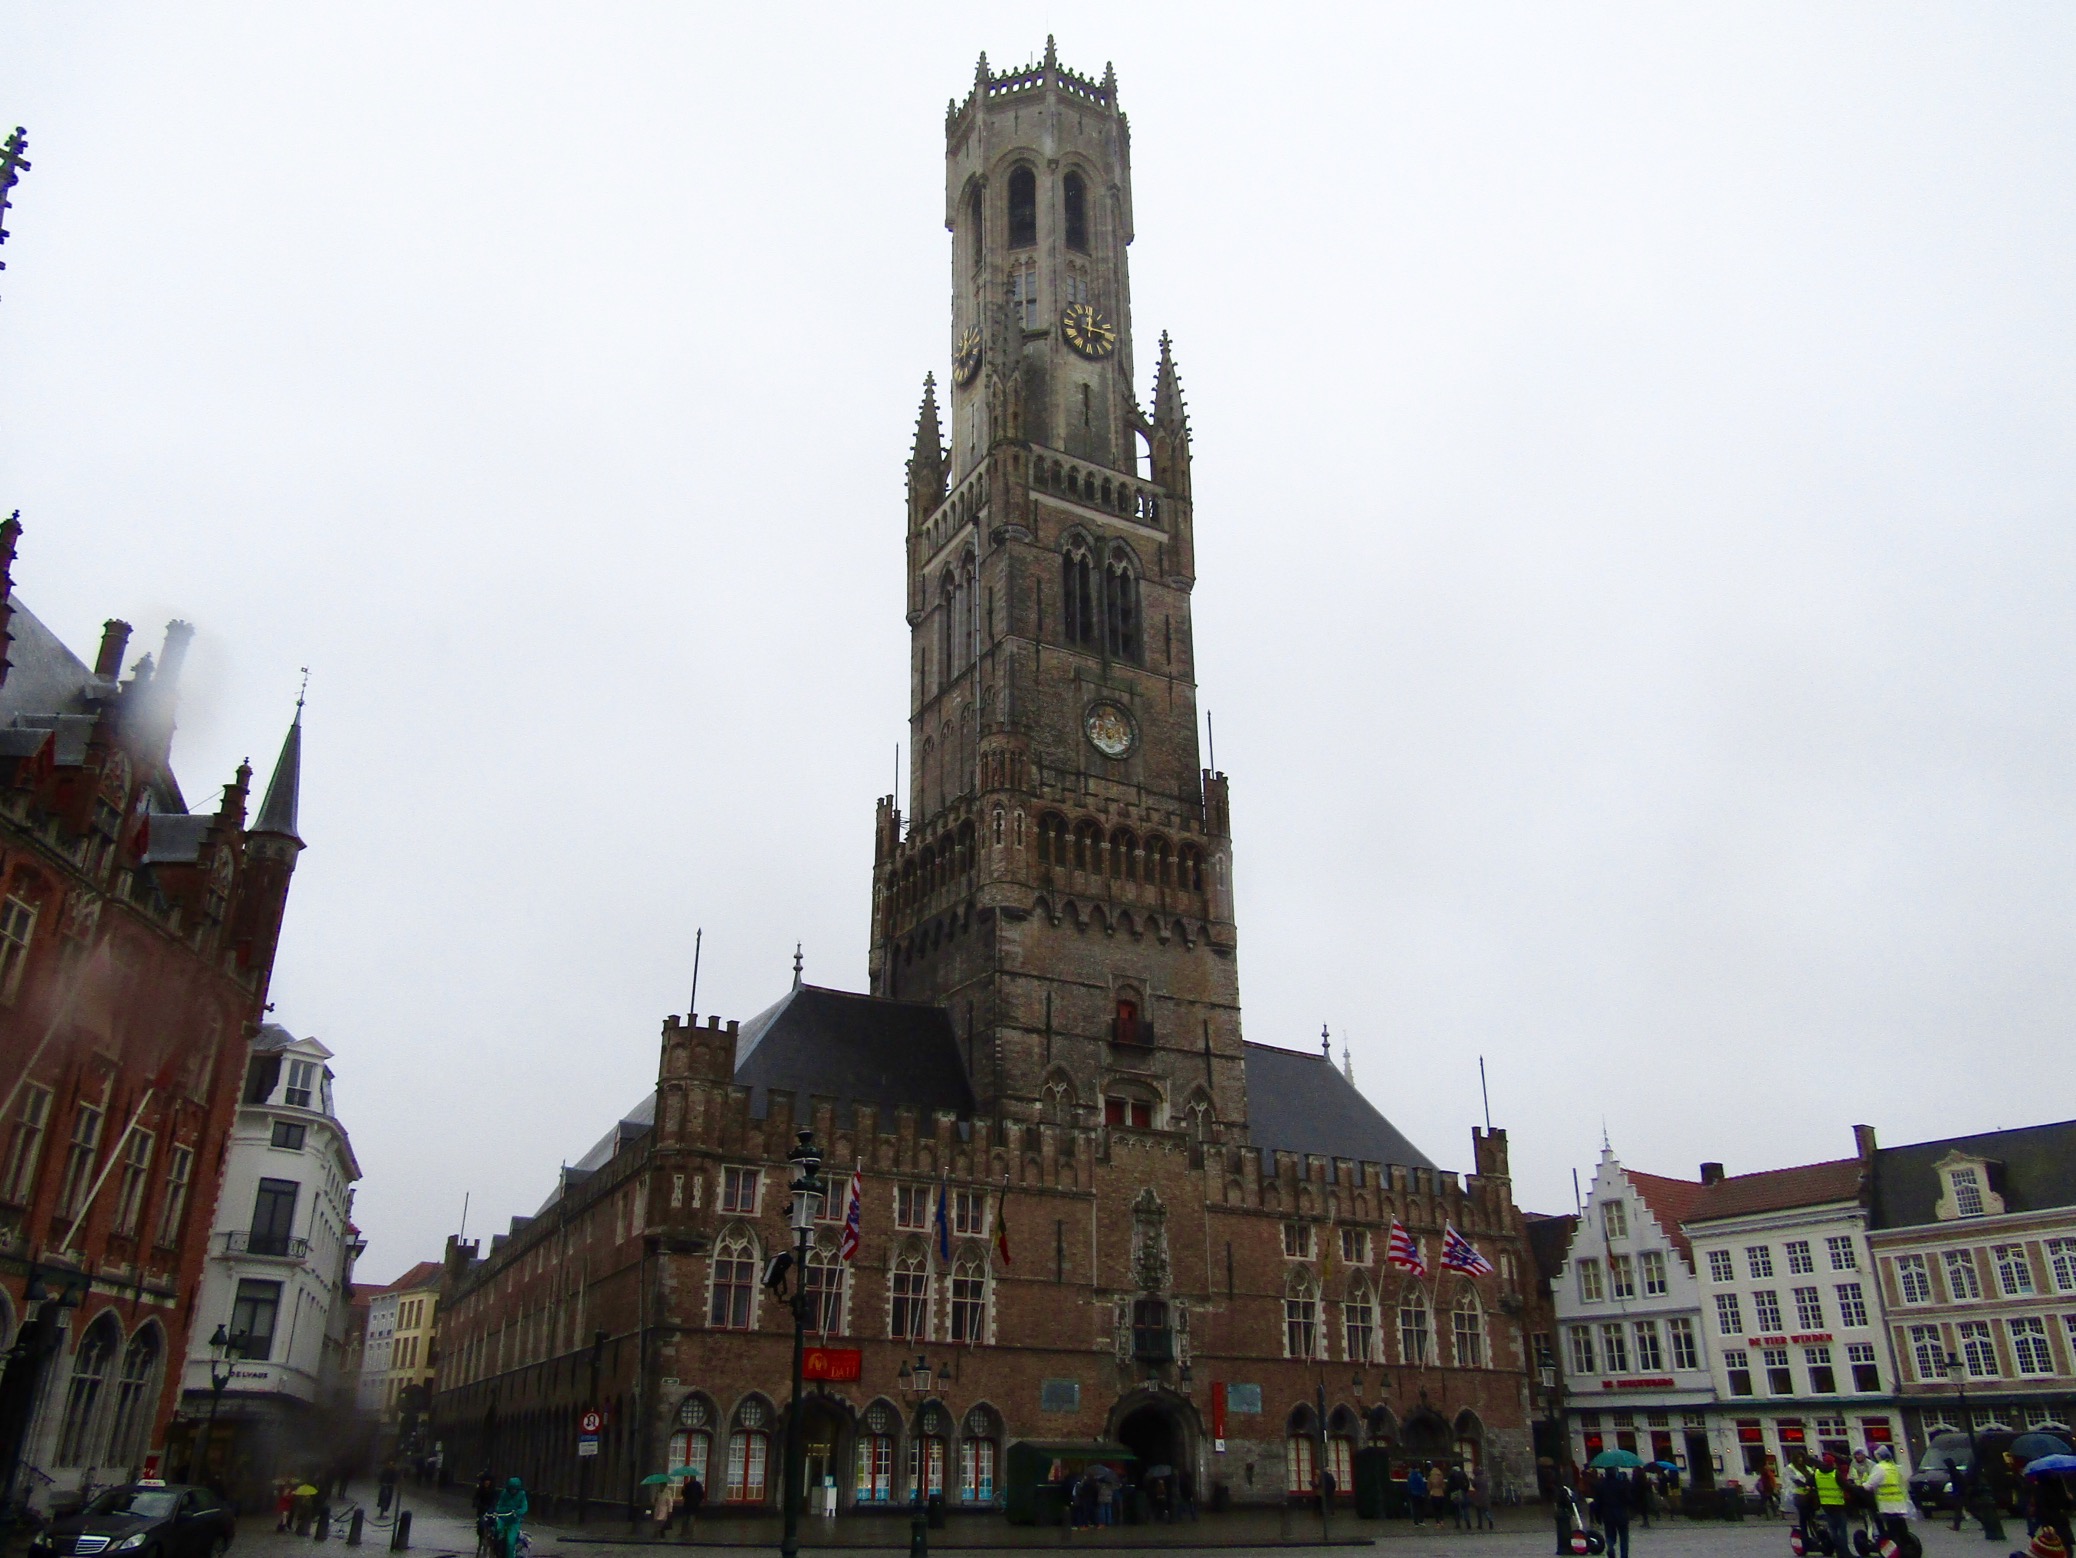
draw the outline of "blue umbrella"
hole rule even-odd
[[[2025,1468],[2025,1476],[2032,1477],[2051,1475],[2067,1475],[2076,1472],[2076,1455],[2056,1454],[2033,1459]]]

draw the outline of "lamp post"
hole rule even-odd
[[[787,1160],[794,1168],[788,1217],[795,1241],[794,1259],[796,1280],[792,1303],[794,1322],[790,1403],[784,1449],[784,1507],[781,1552],[784,1558],[795,1558],[799,1550],[798,1527],[800,1507],[804,1496],[801,1427],[804,1343],[809,1315],[807,1261],[824,1186],[820,1175],[822,1156],[811,1129],[801,1129]]]
[[[211,1396],[210,1411],[203,1437],[201,1459],[206,1472],[208,1452],[213,1449],[215,1430],[222,1397],[230,1381],[232,1367],[229,1356],[236,1344],[223,1323],[219,1323],[209,1341]],[[195,1479],[197,1454],[190,1452],[188,1475],[191,1481]]]
[[[1949,1352],[1944,1359],[1945,1372],[1956,1388],[1969,1446],[1971,1468],[1966,1489],[1956,1487],[1956,1532],[1960,1529],[1962,1517],[1971,1501],[1976,1518],[1983,1524],[1985,1540],[2002,1541],[2004,1534],[1987,1477],[1965,1388],[1966,1367],[1961,1356]]]

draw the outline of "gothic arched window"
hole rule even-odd
[[[121,1329],[111,1313],[104,1311],[79,1343],[67,1391],[55,1462],[57,1466],[96,1465],[102,1458],[95,1447],[103,1389],[121,1339]]]
[[[1293,1268],[1287,1279],[1285,1300],[1286,1352],[1290,1358],[1312,1358],[1318,1355],[1319,1327],[1319,1292],[1316,1278],[1307,1267]]]
[[[1069,171],[1063,179],[1063,195],[1065,242],[1069,248],[1084,252],[1089,250],[1086,191],[1085,182],[1078,172]]]
[[[1400,1303],[1401,1361],[1407,1365],[1424,1366],[1430,1361],[1429,1312],[1425,1297],[1417,1285],[1409,1283]]]
[[[1133,881],[1137,881],[1136,848],[1136,838],[1128,829],[1121,829],[1112,834],[1110,845],[1110,874],[1112,878]]]
[[[1101,828],[1092,821],[1085,819],[1075,824],[1074,835],[1073,866],[1078,871],[1101,872],[1103,836]]]
[[[768,1407],[760,1397],[750,1397],[738,1407],[728,1445],[726,1502],[739,1503],[764,1503],[770,1444]]]
[[[1365,1278],[1358,1273],[1350,1278],[1343,1306],[1344,1343],[1346,1360],[1358,1363],[1373,1362],[1376,1334],[1374,1297]]]
[[[1063,556],[1063,618],[1065,641],[1071,645],[1094,646],[1097,634],[1097,616],[1095,605],[1094,561],[1085,544],[1077,540],[1070,542]]]
[[[1134,567],[1121,546],[1113,550],[1105,570],[1104,587],[1105,619],[1105,647],[1113,657],[1136,662],[1141,656],[1141,638],[1138,583]]]
[[[971,192],[969,203],[969,223],[971,238],[971,263],[977,269],[983,264],[985,252],[985,201],[983,188],[976,182]]]
[[[959,666],[957,621],[958,594],[956,574],[948,568],[940,581],[939,680],[940,687],[949,683],[956,673]]]
[[[1460,1368],[1482,1368],[1486,1366],[1485,1327],[1482,1311],[1474,1291],[1467,1288],[1452,1311],[1454,1362]]]
[[[715,1245],[710,1265],[712,1284],[708,1325],[714,1328],[748,1329],[752,1326],[757,1268],[757,1253],[753,1241],[746,1232],[736,1228],[723,1236]]]
[[[895,1339],[926,1339],[928,1302],[926,1267],[921,1254],[911,1251],[896,1262],[891,1277],[891,1301],[889,1309],[889,1335]]]
[[[1037,197],[1035,172],[1027,166],[1019,166],[1010,172],[1007,195],[1008,217],[1008,244],[1012,249],[1033,246],[1037,241]]]
[[[986,1274],[982,1258],[976,1251],[969,1249],[960,1254],[952,1271],[950,1281],[950,1340],[954,1343],[977,1344],[985,1340]]]
[[[991,1503],[995,1497],[997,1481],[997,1460],[1002,1431],[999,1414],[984,1406],[976,1406],[967,1414],[960,1446],[960,1496],[967,1503]]]
[[[133,1336],[124,1352],[115,1400],[107,1458],[114,1468],[134,1468],[143,1461],[157,1394],[160,1333],[155,1325],[147,1324]]]

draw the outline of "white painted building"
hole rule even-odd
[[[222,1185],[183,1381],[182,1412],[196,1437],[213,1433],[207,1464],[240,1497],[261,1496],[275,1474],[313,1469],[335,1450],[352,1400],[344,1366],[353,1263],[360,1245],[351,1221],[353,1186],[361,1175],[346,1132],[333,1111],[331,1052],[314,1038],[298,1039],[277,1024],[267,1024],[254,1041],[244,1092],[226,1149]],[[231,1345],[220,1363],[210,1346],[219,1326]],[[212,1413],[212,1371],[228,1379]]]
[[[1792,1449],[1840,1454],[1890,1443],[1907,1469],[1910,1464],[1874,1262],[1867,1247],[1866,1156],[1725,1178],[1719,1164],[1703,1164],[1704,1187],[1685,1223],[1705,1299],[1710,1360],[1727,1455],[1747,1487],[1770,1462],[1777,1477]],[[1862,1154],[1873,1151],[1872,1132],[1859,1127]]]
[[[1664,1459],[1680,1467],[1689,1488],[1711,1488],[1724,1467],[1720,1447],[1711,1436],[1711,1413],[1717,1399],[1702,1327],[1703,1301],[1682,1223],[1704,1187],[1700,1183],[1632,1172],[1605,1149],[1562,1269],[1553,1278],[1552,1289],[1566,1426],[1575,1463],[1584,1465],[1603,1449],[1629,1449],[1648,1461]]]

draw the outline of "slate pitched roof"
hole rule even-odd
[[[1524,1214],[1524,1225],[1530,1254],[1537,1273],[1539,1288],[1545,1292],[1562,1273],[1580,1220],[1575,1214],[1530,1214]]]
[[[832,1096],[842,1105],[867,1102],[885,1111],[901,1105],[916,1109],[924,1116],[946,1109],[965,1119],[974,1115],[976,1101],[949,1013],[934,1005],[890,1000],[803,984],[738,1029],[734,1082],[752,1089],[752,1113],[763,1114],[771,1087],[794,1090],[796,1117],[806,1119],[810,1093]]]
[[[1705,1187],[1701,1182],[1675,1179],[1624,1169],[1626,1176],[1650,1209],[1661,1229],[1673,1243],[1691,1268],[1693,1261],[1692,1248],[1683,1226],[1693,1214],[1693,1209]]]
[[[81,714],[89,711],[89,691],[114,692],[114,685],[97,679],[90,668],[76,657],[51,630],[12,593],[7,597],[14,611],[8,623],[8,669],[5,681],[0,683],[0,718],[22,714]]]
[[[302,706],[299,700],[296,713],[285,739],[255,821],[252,826],[252,832],[275,834],[301,842],[297,831],[302,727]]]
[[[1246,1042],[1244,1048],[1247,1077],[1249,1140],[1254,1147],[1353,1160],[1431,1169],[1437,1166],[1405,1137],[1324,1055]]]
[[[1942,1191],[1935,1165],[1955,1151],[1989,1162],[1991,1186],[2004,1200],[2007,1213],[2076,1207],[2076,1120],[1879,1149],[1873,1159],[1869,1226],[1878,1230],[1935,1223],[1935,1207]]]
[[[1728,1177],[1704,1187],[1687,1215],[1690,1221],[1737,1217],[1779,1210],[1852,1201],[1858,1198],[1862,1165],[1857,1157]]]

